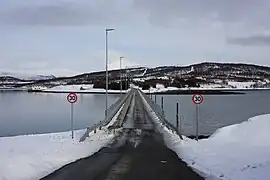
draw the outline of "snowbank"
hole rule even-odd
[[[75,139],[71,140],[71,133],[67,132],[48,134],[33,135],[9,137],[0,138],[0,180],[34,180],[39,179],[58,169],[66,164],[76,161],[78,159],[86,157],[91,155],[112,141],[114,135],[104,129],[100,130],[97,130],[97,133],[90,132],[90,137],[80,144],[79,139],[86,130],[81,130],[75,131]]]
[[[269,180],[270,174],[270,143],[269,139],[270,135],[270,115],[262,115],[250,119],[246,122],[239,124],[225,127],[218,130],[208,139],[198,141],[187,139],[176,144],[173,148],[178,154],[181,157],[191,166],[209,175],[218,177],[221,179],[252,180],[256,179],[263,180]]]
[[[90,132],[88,137],[83,142],[79,142],[81,137],[84,135],[87,130],[78,130],[74,132],[74,139],[71,138],[71,132],[66,132],[46,134],[5,137],[0,138],[0,180],[34,180],[39,179],[49,174],[65,165],[93,154],[103,147],[109,144],[121,129],[113,132],[108,131],[108,127],[115,123],[124,105],[122,106],[111,120],[109,124],[105,126],[100,130],[96,128],[96,133],[93,131]]]
[[[270,135],[270,114],[258,116],[250,119],[248,121],[238,124],[225,127],[218,130],[208,139],[196,141],[185,137],[182,141],[179,136],[164,125],[163,125],[149,105],[145,102],[146,108],[150,111],[150,115],[153,119],[159,132],[163,134],[164,140],[167,146],[176,152],[178,156],[188,163],[192,168],[208,180],[215,180],[219,179],[230,180],[269,180],[270,174],[270,143],[269,139]]]

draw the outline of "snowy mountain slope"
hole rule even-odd
[[[30,80],[28,81],[35,80],[45,80],[57,78],[53,75],[43,75],[27,74],[20,73],[4,72],[0,72],[0,77],[11,77],[21,80],[28,80],[26,81]]]

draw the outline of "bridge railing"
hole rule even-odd
[[[108,108],[107,113],[107,119],[104,119],[103,124],[102,122],[102,126],[106,126],[109,123],[119,110],[128,98],[128,97],[132,95],[132,91],[129,91],[129,92],[120,97],[117,101]]]
[[[130,96],[133,94],[132,91],[129,91],[129,92],[123,95],[113,104],[108,108],[107,113],[107,119],[106,117],[101,121],[97,124],[93,125],[95,126],[88,127],[86,131],[82,137],[80,138],[80,142],[84,141],[89,135],[90,132],[100,127],[108,125],[109,123],[112,119],[117,113],[128,98]]]
[[[182,138],[182,137],[178,129],[171,123],[166,119],[165,114],[163,110],[160,106],[161,105],[156,104],[152,99],[140,90],[139,90],[143,97],[150,106],[157,116],[162,123],[164,124],[170,129],[174,131]]]

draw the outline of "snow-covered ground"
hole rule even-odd
[[[79,85],[64,85],[56,86],[52,88],[46,89],[49,91],[80,91],[80,89],[81,87],[86,90],[92,89],[93,88],[93,84],[81,84]]]
[[[250,86],[254,84],[254,82],[236,82],[230,81],[232,82],[228,82],[228,85],[212,84],[202,84],[201,87],[195,88],[196,87],[188,88],[167,87],[166,88],[161,84],[156,84],[156,88],[151,87],[149,90],[141,90],[145,93],[150,93],[163,92],[175,90],[239,90],[260,89],[267,89],[265,88],[251,88]],[[61,85],[46,89],[45,92],[75,92],[82,93],[80,92],[93,93],[104,93],[107,91],[104,89],[99,89],[93,88],[93,84],[81,84],[77,85]],[[109,93],[120,93],[120,90],[108,90]],[[131,87],[139,88],[137,86],[131,84]],[[127,92],[125,91],[127,90],[122,90],[123,93]]]
[[[228,84],[230,86],[238,88],[251,88],[252,86],[253,84],[254,86],[255,82],[239,82],[229,81]]]
[[[78,142],[85,130],[79,130],[75,132],[75,139],[71,140],[71,133],[67,132],[48,134],[30,135],[24,136],[6,137],[0,138],[0,180],[34,180],[39,179],[45,176],[66,164],[73,162],[81,158],[86,157],[98,151],[102,147],[109,143],[113,139],[114,135],[104,130],[98,130],[96,134],[91,133],[89,138],[82,142]]]
[[[197,141],[186,138],[184,140],[174,144],[172,148],[176,151],[178,155],[184,159],[188,164],[206,175],[206,177],[219,177],[219,179],[246,180],[269,180],[270,176],[270,143],[269,139],[270,135],[270,114],[268,115],[262,115],[249,119],[249,121],[238,124],[225,127],[218,130],[208,139]]]
[[[157,129],[163,134],[167,146],[176,152],[180,158],[181,158],[196,171],[208,180],[269,180],[270,174],[270,143],[269,139],[270,135],[270,114],[258,116],[250,119],[247,121],[242,123],[221,128],[214,133],[210,138],[197,141],[185,137],[182,141],[179,136],[162,124],[149,105],[146,104],[147,108],[152,112],[150,114],[153,118],[156,124]]]
[[[65,85],[55,86],[55,87],[44,90],[46,92],[76,92],[74,93],[79,92],[85,92],[92,93],[90,92],[94,93],[101,92],[105,93],[106,91],[105,89],[101,89],[93,88],[93,84],[82,84],[78,85]],[[120,90],[108,90],[108,92],[116,93],[120,92]],[[126,90],[122,90],[123,93],[127,91]],[[80,89],[83,88],[82,90]]]
[[[101,128],[101,130],[97,129],[97,132],[91,131],[85,141],[79,142],[80,139],[87,130],[78,130],[74,132],[74,139],[71,138],[71,132],[64,132],[47,134],[29,135],[9,137],[0,137],[0,180],[37,180],[49,174],[65,165],[80,159],[91,155],[110,143],[120,129],[114,132],[110,132],[107,128],[113,124],[117,119],[123,107],[122,106],[107,126]]]

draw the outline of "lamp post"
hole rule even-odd
[[[122,59],[125,57],[120,57],[120,93],[122,96]]]
[[[114,31],[114,29],[105,29],[105,36],[106,34],[105,41],[105,51],[106,67],[106,107],[105,114],[105,118],[107,121],[107,117],[108,103],[108,34],[110,31]]]

